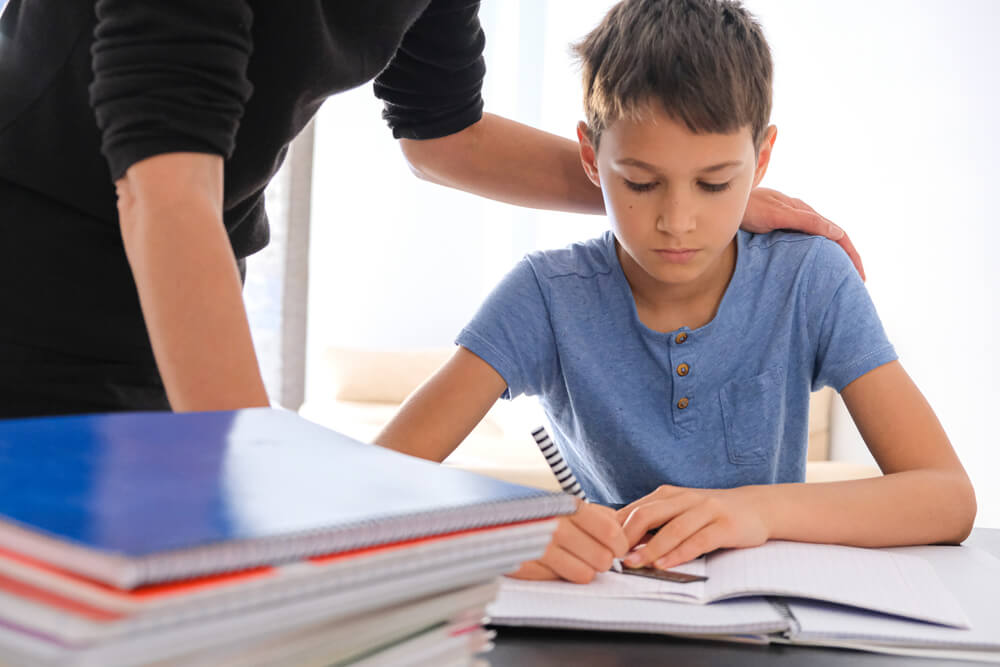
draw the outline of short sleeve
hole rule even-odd
[[[481,91],[485,70],[483,55],[485,37],[478,18],[479,1],[466,0],[433,0],[406,33],[398,50],[390,63],[374,81],[374,92],[384,103],[383,117],[392,129],[395,138],[430,139],[455,133],[477,122],[482,116],[483,104]]]
[[[838,245],[825,239],[820,242],[815,253],[806,293],[810,315],[809,320],[810,336],[816,352],[813,379],[813,391],[828,385],[840,392],[845,386],[873,369],[897,359],[895,351],[888,339],[867,289],[847,255]]]
[[[246,73],[252,46],[251,27],[252,13],[246,0],[171,0],[167,2],[137,2],[133,0],[98,0],[92,57],[94,76],[89,97],[102,135],[102,151],[108,161],[114,181],[121,177],[132,164],[153,155],[169,152],[201,152],[229,157],[234,149],[237,129],[252,88]]]
[[[556,348],[548,311],[538,280],[529,261],[524,259],[499,283],[482,305],[472,320],[460,333],[456,342],[486,361],[503,377],[508,387],[503,398],[513,398],[521,394],[539,395],[558,367]]]

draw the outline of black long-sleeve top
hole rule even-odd
[[[133,163],[156,154],[185,150],[217,154],[225,157],[224,222],[238,259],[261,249],[269,238],[262,194],[291,141],[327,97],[374,79],[375,94],[385,102],[384,116],[397,138],[433,138],[459,131],[481,118],[484,38],[477,16],[479,0],[11,0],[0,22],[0,363],[0,384],[17,375],[19,365],[38,382],[45,377],[28,350],[34,347],[45,364],[62,355],[84,367],[92,360],[156,369],[120,237],[113,184]]]

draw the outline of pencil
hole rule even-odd
[[[562,455],[558,447],[543,425],[532,431],[532,436],[564,492],[586,501],[587,497]]]
[[[587,501],[585,493],[562,456],[558,447],[543,425],[531,432],[534,439],[564,492]],[[635,569],[624,566],[621,559],[615,558],[612,565],[612,570],[618,573],[630,575],[637,575],[672,581],[678,583],[687,583],[691,581],[706,581],[707,577],[696,576],[670,570],[661,570],[649,567]]]

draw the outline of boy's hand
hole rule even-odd
[[[751,191],[741,228],[751,233],[765,233],[780,229],[787,229],[824,236],[838,243],[848,255],[864,281],[865,272],[859,255],[846,233],[832,222],[816,212],[813,208],[801,200],[789,197],[773,189],[758,187]]]
[[[552,539],[543,556],[538,560],[524,563],[521,568],[508,576],[521,579],[542,580],[562,579],[576,583],[590,583],[598,573],[610,570],[614,558],[624,557],[629,547],[622,527],[614,510],[600,505],[580,502],[576,514],[560,518]]]
[[[633,550],[623,562],[628,567],[652,566],[662,569],[668,569],[719,548],[728,547],[749,547],[761,545],[769,538],[769,530],[758,507],[753,487],[743,487],[732,489],[694,489],[663,485],[653,492],[618,511],[618,519],[622,522],[626,537]],[[659,529],[642,547],[635,548],[649,531]]]

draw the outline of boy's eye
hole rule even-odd
[[[715,193],[724,191],[729,188],[730,182],[721,183],[715,184],[716,183],[699,182],[699,186],[706,192]]]
[[[655,181],[651,182],[639,183],[624,179],[625,184],[632,190],[636,192],[647,192],[655,188],[658,183]]]

